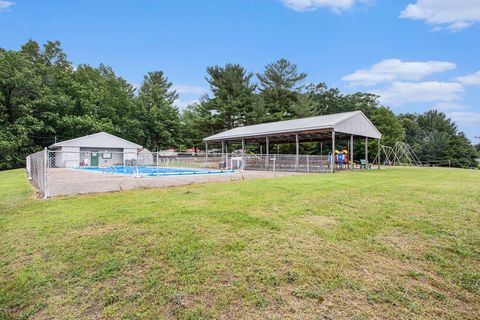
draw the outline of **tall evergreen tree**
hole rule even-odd
[[[237,64],[226,64],[224,67],[216,66],[206,68],[208,75],[206,79],[210,86],[211,91],[213,95],[212,99],[208,99],[207,104],[210,111],[214,113],[222,130],[229,129],[239,126],[251,124],[258,120],[253,117],[255,84],[251,84],[252,73],[247,72],[243,67]]]
[[[256,86],[251,81],[253,74],[248,72],[241,66],[237,64],[227,64],[223,67],[215,66],[207,68],[207,75],[206,79],[210,86],[212,97],[204,96],[199,103],[188,109],[188,114],[197,118],[193,130],[197,130],[198,134],[205,136],[236,127],[260,122],[265,113],[260,102],[255,95]]]
[[[278,120],[294,118],[299,114],[308,114],[309,110],[305,111],[304,105],[300,104],[300,92],[303,87],[301,83],[307,76],[307,74],[298,72],[298,67],[285,59],[281,59],[266,66],[263,74],[256,74],[260,84],[260,91],[264,100],[268,115],[270,120]]]
[[[145,77],[139,91],[138,100],[138,108],[135,114],[142,127],[141,138],[143,145],[152,150],[152,151],[175,147],[181,142],[180,135],[180,118],[178,109],[174,105],[175,100],[178,99],[178,94],[172,88],[172,84],[165,76],[162,71],[149,72]]]

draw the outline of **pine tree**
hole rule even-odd
[[[163,149],[176,147],[181,142],[180,135],[180,122],[179,111],[174,105],[174,101],[178,98],[178,94],[172,88],[172,84],[164,75],[162,71],[149,72],[145,77],[139,91],[138,100],[138,108],[136,115],[143,129],[143,142],[145,146],[153,151]]]
[[[263,74],[257,74],[260,84],[260,88],[261,94],[264,100],[268,115],[270,120],[279,120],[293,118],[297,116],[296,111],[301,109],[301,113],[305,113],[305,108],[299,108],[300,98],[300,92],[303,87],[300,83],[307,77],[307,73],[299,73],[297,65],[293,64],[285,59],[281,59],[273,63],[267,65]]]

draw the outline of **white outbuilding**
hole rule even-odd
[[[50,156],[53,154],[55,167],[101,166],[124,165],[137,160],[137,152],[142,146],[105,132],[97,133],[77,138],[55,143],[49,147],[53,151]]]

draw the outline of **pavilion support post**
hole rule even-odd
[[[295,135],[296,141],[296,151],[295,166],[295,170],[298,171],[299,163],[299,138],[298,134]]]
[[[330,163],[331,167],[331,173],[334,173],[335,171],[335,132],[336,131],[332,130],[332,146]]]
[[[381,149],[381,145],[380,144],[381,140],[379,139],[377,139],[378,149],[378,153],[377,160],[378,158],[377,162],[378,164],[378,169],[380,169],[380,165],[381,161],[380,163],[381,159],[380,161],[381,154],[380,153]]]
[[[365,140],[365,167],[367,170],[368,166],[368,137],[366,137]]]
[[[225,166],[227,170],[229,167],[228,152],[228,142],[225,142]]]
[[[242,159],[241,161],[242,173],[245,167],[245,158],[246,152],[245,139],[243,139],[241,140],[242,146]]]
[[[208,143],[209,142],[205,141],[205,166],[209,165],[208,164]]]
[[[265,170],[268,170],[269,154],[269,138],[267,135],[266,140],[266,149],[265,166]]]
[[[222,163],[223,161],[222,166],[225,170],[227,165],[225,154],[225,143],[222,139],[221,143],[222,153]]]
[[[354,138],[353,133],[350,137],[350,169],[353,170],[354,168],[354,157],[353,153],[354,149]]]

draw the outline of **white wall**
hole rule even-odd
[[[65,167],[69,168],[70,167],[75,167],[79,166],[80,162],[80,148],[78,147],[62,147],[57,150],[61,152],[55,152],[55,167],[63,168]]]
[[[88,161],[90,161],[90,155],[86,156],[86,148],[82,148],[82,153],[80,147],[62,147],[57,149],[58,152],[55,152],[55,157],[54,166],[60,168],[67,168],[76,167],[80,166],[80,162],[84,160],[83,158],[88,158]],[[110,162],[115,162],[108,165],[118,164],[122,162],[122,155],[123,157],[123,162],[126,160],[137,160],[137,148],[127,148],[123,149],[124,154],[117,152],[122,152],[121,149],[117,149],[103,148],[105,149],[91,150],[87,150],[90,151],[100,152],[103,151],[109,151],[113,152],[113,156]],[[103,163],[101,158],[99,158],[99,165],[107,165]],[[83,157],[82,159],[81,154]]]
[[[103,167],[111,166],[116,165],[122,165],[123,161],[123,149],[119,148],[90,148],[80,147],[80,157],[81,163],[88,164],[88,166],[92,166],[91,159],[91,153],[98,153],[98,166]],[[111,158],[104,157],[105,153],[110,153]]]

